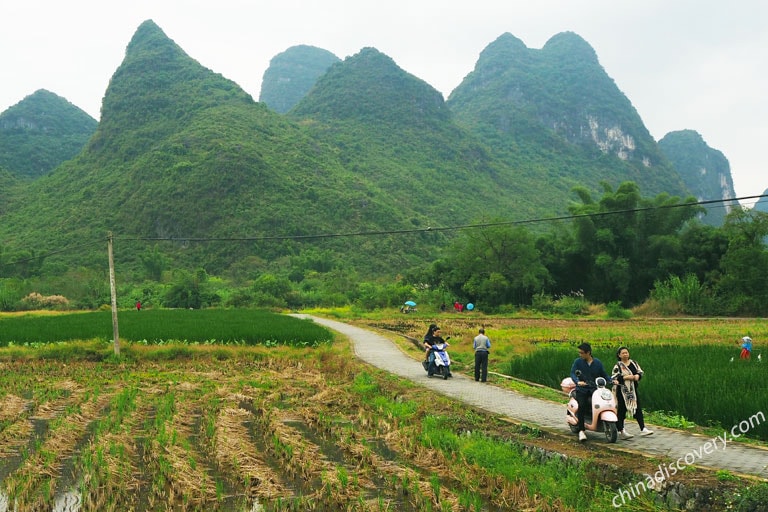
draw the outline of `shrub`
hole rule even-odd
[[[554,301],[552,297],[542,292],[533,296],[532,301],[531,309],[540,312],[552,312],[554,308]]]
[[[554,312],[563,315],[585,315],[588,311],[589,303],[584,296],[583,291],[579,290],[580,291],[572,291],[568,294],[562,295],[555,300],[554,307]]]
[[[569,293],[554,297],[541,293],[533,296],[531,309],[543,313],[552,313],[560,315],[582,315],[587,314],[590,305],[583,293],[580,289],[579,291],[572,291]]]
[[[24,309],[66,309],[69,305],[69,301],[66,297],[59,295],[44,296],[37,292],[32,292],[20,300]]]
[[[622,307],[621,303],[617,301],[607,303],[606,308],[606,314],[608,318],[613,318],[628,319],[632,317],[631,311]]]
[[[712,314],[713,303],[710,295],[706,288],[699,281],[698,277],[693,274],[686,274],[682,279],[678,276],[671,276],[665,281],[656,280],[650,297],[657,302],[661,310],[670,314],[684,313],[694,315]]]
[[[759,483],[752,486],[747,487],[734,494],[732,503],[729,508],[737,512],[768,512],[768,484],[764,483]]]

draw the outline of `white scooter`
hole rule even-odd
[[[599,376],[595,382],[597,387],[592,394],[591,401],[592,405],[591,410],[586,413],[584,421],[585,430],[596,432],[603,431],[607,440],[611,443],[616,443],[618,436],[617,424],[618,418],[616,401],[612,392],[606,388],[607,380]],[[578,403],[575,397],[576,383],[569,377],[561,381],[561,388],[570,396],[567,404],[566,421],[572,433],[579,433],[577,417]]]
[[[433,374],[442,375],[445,380],[452,376],[450,369],[450,358],[447,352],[448,343],[444,342],[432,345],[431,351],[434,355],[434,361],[432,369],[427,368],[429,378],[433,376]]]

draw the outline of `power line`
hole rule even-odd
[[[738,198],[721,199],[666,205],[656,205],[647,207],[551,217],[537,218],[533,219],[501,221],[451,226],[417,228],[393,230],[371,231],[301,235],[272,235],[256,237],[191,237],[187,238],[177,237],[115,237],[116,240],[125,241],[153,241],[194,242],[269,241],[319,239],[366,236],[374,236],[421,233],[437,232],[494,227],[509,225],[518,225],[578,219],[578,218],[595,217],[695,206],[701,206],[719,204],[723,207],[728,206],[723,203],[768,197],[765,193],[764,195],[746,196]]]
[[[135,237],[128,236],[113,237],[113,240],[126,242],[139,241],[155,241],[188,243],[193,242],[248,242],[319,239],[424,233],[453,231],[515,225],[520,225],[569,220],[581,218],[596,217],[695,206],[717,205],[724,208],[729,203],[768,197],[768,194],[737,197],[736,198],[709,200],[694,202],[665,205],[656,205],[647,207],[551,217],[546,217],[522,220],[515,220],[448,226],[441,226],[393,230],[349,232],[345,233],[333,233],[302,235],[273,235],[257,237]],[[22,264],[49,257],[54,255],[79,249],[107,241],[107,236],[91,242],[83,243],[52,251],[39,255],[10,262],[0,263],[0,267]]]
[[[27,263],[46,258],[58,254],[75,250],[105,242],[107,238],[105,238],[94,241],[82,243],[51,251],[38,255],[7,262],[0,263],[0,267],[9,266]]]

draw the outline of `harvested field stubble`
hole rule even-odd
[[[62,496],[76,494],[82,511],[159,510],[307,511],[356,510],[364,511],[519,510],[568,511],[610,507],[611,489],[604,487],[577,463],[536,462],[517,446],[535,446],[545,440],[497,418],[430,394],[413,385],[362,365],[339,344],[313,349],[228,349],[228,358],[202,350],[192,358],[159,362],[141,359],[117,364],[70,361],[66,364],[32,359],[0,363],[0,469],[0,498],[19,505],[19,510],[46,510]],[[521,468],[505,475],[481,461],[509,453],[520,453],[519,460],[502,461],[502,466]],[[661,510],[640,499],[626,510]]]

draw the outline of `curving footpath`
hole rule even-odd
[[[565,422],[565,405],[524,396],[514,391],[478,382],[457,373],[452,379],[428,378],[420,363],[402,352],[396,345],[383,336],[371,331],[340,322],[308,315],[297,314],[292,316],[309,319],[349,337],[358,358],[374,366],[417,383],[422,386],[490,412],[502,415],[519,422],[536,424],[540,427],[562,434],[572,435]],[[635,430],[635,437],[626,441],[619,441],[614,445],[608,444],[602,433],[587,432],[589,442],[597,442],[608,448],[656,456],[660,459],[659,470],[668,477],[687,466],[693,465],[725,470],[768,480],[768,449],[733,442],[734,438],[749,430],[751,421],[753,425],[768,421],[767,417],[760,411],[751,418],[747,417],[739,424],[715,437],[708,437],[655,426],[653,436],[640,437]]]

